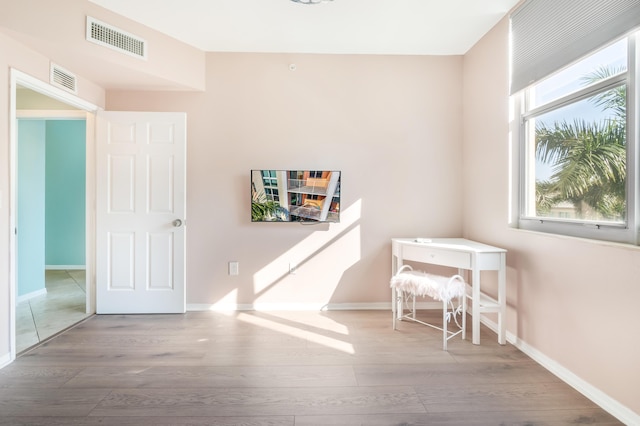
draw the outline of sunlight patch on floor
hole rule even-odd
[[[236,316],[238,320],[294,337],[307,340],[307,341],[349,354],[355,354],[355,350],[350,343],[333,338],[310,331],[285,324],[272,320],[244,313],[240,313]]]

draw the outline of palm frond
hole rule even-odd
[[[623,84],[599,94],[591,98],[592,101],[596,106],[601,107],[605,110],[610,110],[620,119],[626,119],[626,85]],[[613,67],[601,66],[595,70],[581,77],[581,81],[587,86],[598,82],[619,74],[626,72],[626,66],[621,66]]]

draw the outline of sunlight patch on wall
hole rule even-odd
[[[295,275],[287,275],[266,287],[259,293],[255,295],[254,305],[256,309],[267,310],[279,309],[284,310],[299,309],[304,305],[308,309],[320,310],[327,305],[342,279],[345,272],[360,260],[361,256],[360,244],[361,240],[361,229],[359,225],[339,237],[328,245],[299,264]]]
[[[238,293],[238,289],[233,289],[210,307],[209,310],[214,311],[234,311],[238,308],[237,303]]]
[[[321,278],[315,275],[316,281],[323,283],[322,293],[328,292],[333,293],[344,271],[359,261],[361,256],[360,227],[355,225],[361,217],[361,200],[359,200],[341,213],[341,223],[331,223],[328,230],[316,231],[292,247],[256,273],[253,278],[254,294],[259,295],[263,294],[276,284],[294,277],[299,281],[308,274],[321,274]],[[290,274],[290,266],[295,264],[295,274]]]

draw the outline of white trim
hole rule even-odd
[[[47,290],[48,289],[45,288],[38,290],[19,296],[17,296],[16,301],[17,304],[19,304],[39,296],[42,296],[47,294]]]
[[[78,97],[75,95],[51,85],[14,68],[11,68],[11,81],[17,86],[19,80],[19,85],[36,91],[42,94],[81,110],[89,112],[96,112],[99,108],[95,105]],[[14,102],[13,107],[13,111],[16,112],[16,107]]]
[[[86,265],[45,265],[45,270],[84,270],[86,269]]]
[[[379,303],[342,303],[334,304],[310,303],[306,304],[302,303],[268,303],[246,304],[221,303],[211,304],[187,304],[187,311],[215,311],[219,312],[238,311],[327,311],[350,310],[387,310],[391,312],[391,302],[381,302]],[[416,309],[442,309],[442,304],[439,302],[416,302]]]
[[[640,425],[640,415],[606,394],[599,389],[584,380],[571,371],[520,339],[514,334],[507,332],[507,341],[512,344],[521,351],[557,377],[613,416],[625,424],[631,425],[632,424]],[[497,332],[497,325],[494,321],[484,318],[481,322],[493,331]]]
[[[16,359],[16,307],[18,302],[16,277],[17,257],[16,226],[17,228],[16,215],[17,169],[16,165],[17,155],[17,122],[16,113],[17,83],[20,75],[14,69],[10,69],[10,91],[9,96],[10,100],[9,113],[9,205],[8,211],[9,215],[9,304],[9,363]]]
[[[10,354],[6,354],[2,356],[0,356],[0,369],[4,368],[5,367],[11,363],[13,359],[12,359]]]
[[[86,221],[85,228],[85,276],[86,310],[87,314],[96,314],[96,281],[95,277],[96,253],[96,162],[96,113],[87,114],[86,121],[86,169],[85,216]]]
[[[87,114],[86,111],[74,110],[16,110],[16,117],[22,119],[51,119],[49,120],[62,119],[66,120],[77,119],[82,120],[86,119]]]

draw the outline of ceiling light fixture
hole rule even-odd
[[[291,0],[291,1],[296,3],[307,4],[307,5],[312,4],[317,4],[329,2],[334,0]]]

